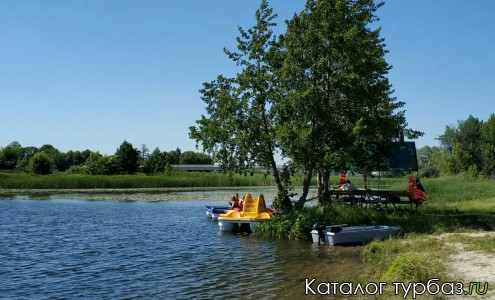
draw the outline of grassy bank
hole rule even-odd
[[[464,275],[465,271],[471,269],[476,262],[480,262],[480,280],[491,282],[491,276],[482,272],[494,268],[485,264],[491,259],[482,259],[488,255],[494,255],[495,235],[485,232],[495,230],[495,181],[483,179],[471,180],[461,177],[446,177],[422,180],[428,200],[419,210],[401,207],[394,216],[370,209],[364,209],[343,204],[334,204],[324,207],[307,207],[301,211],[277,217],[270,222],[264,223],[257,227],[256,234],[263,237],[274,238],[309,239],[309,233],[314,223],[359,225],[370,224],[399,225],[403,230],[401,238],[382,241],[375,241],[363,247],[362,256],[364,266],[361,274],[353,278],[339,278],[340,282],[359,282],[363,284],[370,282],[386,282],[388,287],[393,287],[392,282],[425,282],[432,278],[439,278],[441,282],[466,282],[474,280],[472,274]],[[393,289],[387,289],[382,299],[402,299],[403,295],[394,295]],[[392,181],[388,182],[394,189],[406,188],[403,178],[401,182]],[[460,274],[451,269],[467,260],[468,254],[472,257],[472,261],[466,261],[467,265],[460,267]],[[420,298],[433,299],[445,299],[441,294],[436,296],[425,295]]]
[[[311,228],[314,223],[335,224],[345,223],[351,225],[373,224],[398,225],[402,227],[405,233],[435,233],[452,232],[462,230],[495,230],[495,181],[486,179],[468,180],[462,177],[443,177],[445,178],[426,179],[422,181],[425,188],[428,201],[418,209],[412,209],[408,206],[398,207],[395,215],[388,215],[382,212],[371,209],[365,209],[344,204],[334,204],[322,207],[308,207],[302,210],[278,217],[260,226],[259,235],[266,237],[286,237],[296,239],[308,239]],[[407,186],[407,179],[382,179],[382,183],[396,190],[405,190]]]
[[[110,176],[104,175],[78,175],[80,174],[68,175],[63,173],[48,175],[38,175],[15,173],[0,173],[0,189],[103,189],[160,188],[187,187],[219,187],[242,186],[266,186],[273,185],[273,180],[271,176],[266,176],[263,174],[255,174],[252,176],[232,175],[213,173],[183,172],[178,171],[165,175],[154,176],[140,175],[114,175]]]

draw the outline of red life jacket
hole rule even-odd
[[[338,190],[341,191],[342,189],[342,185],[346,183],[346,175],[347,174],[343,173],[340,175],[339,184]]]
[[[416,203],[416,207],[418,207],[422,205],[422,203],[426,201],[426,199],[423,191],[417,188],[417,184],[416,180],[414,176],[410,176],[409,181],[409,186],[408,190],[405,191],[410,194],[410,196],[415,203]]]

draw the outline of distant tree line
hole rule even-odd
[[[495,178],[495,115],[491,114],[487,121],[480,120],[471,115],[465,120],[461,120],[454,126],[446,126],[444,133],[437,138],[441,146],[425,146],[417,150],[419,168],[422,177],[435,177],[443,175],[465,174],[472,178],[483,176],[489,178]]]
[[[203,153],[188,151],[182,152],[179,148],[168,152],[162,151],[157,147],[154,151],[150,153],[146,145],[141,145],[140,149],[135,148],[131,143],[124,141],[116,151],[114,155],[108,156],[87,149],[83,151],[72,151],[62,152],[51,145],[45,144],[39,148],[35,147],[23,147],[15,141],[4,147],[0,148],[0,170],[14,170],[44,175],[57,171],[72,174],[110,175],[119,174],[133,174],[140,172],[147,174],[159,174],[171,169],[170,165],[175,164],[212,164],[211,157]]]

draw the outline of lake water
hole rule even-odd
[[[304,294],[305,278],[315,278],[319,281],[329,281],[359,273],[361,247],[334,247],[313,245],[310,241],[264,240],[251,236],[219,231],[217,222],[207,219],[204,208],[206,204],[219,205],[225,204],[231,191],[196,191],[198,192],[102,194],[65,194],[34,196],[0,196],[0,299],[247,299],[301,298]],[[265,191],[271,197],[272,191]]]

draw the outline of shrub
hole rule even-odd
[[[438,177],[440,173],[440,172],[437,167],[433,166],[428,166],[421,168],[420,177],[425,178],[431,178]]]
[[[29,160],[25,158],[21,159],[21,161],[20,159],[15,168],[16,170],[21,171],[28,173],[29,171]]]
[[[86,170],[84,166],[76,165],[72,166],[66,171],[66,174],[85,174],[86,172]]]
[[[33,157],[30,162],[30,168],[33,173],[41,175],[51,174],[53,170],[54,166],[54,164],[52,160],[48,154],[44,152],[37,152]]]

